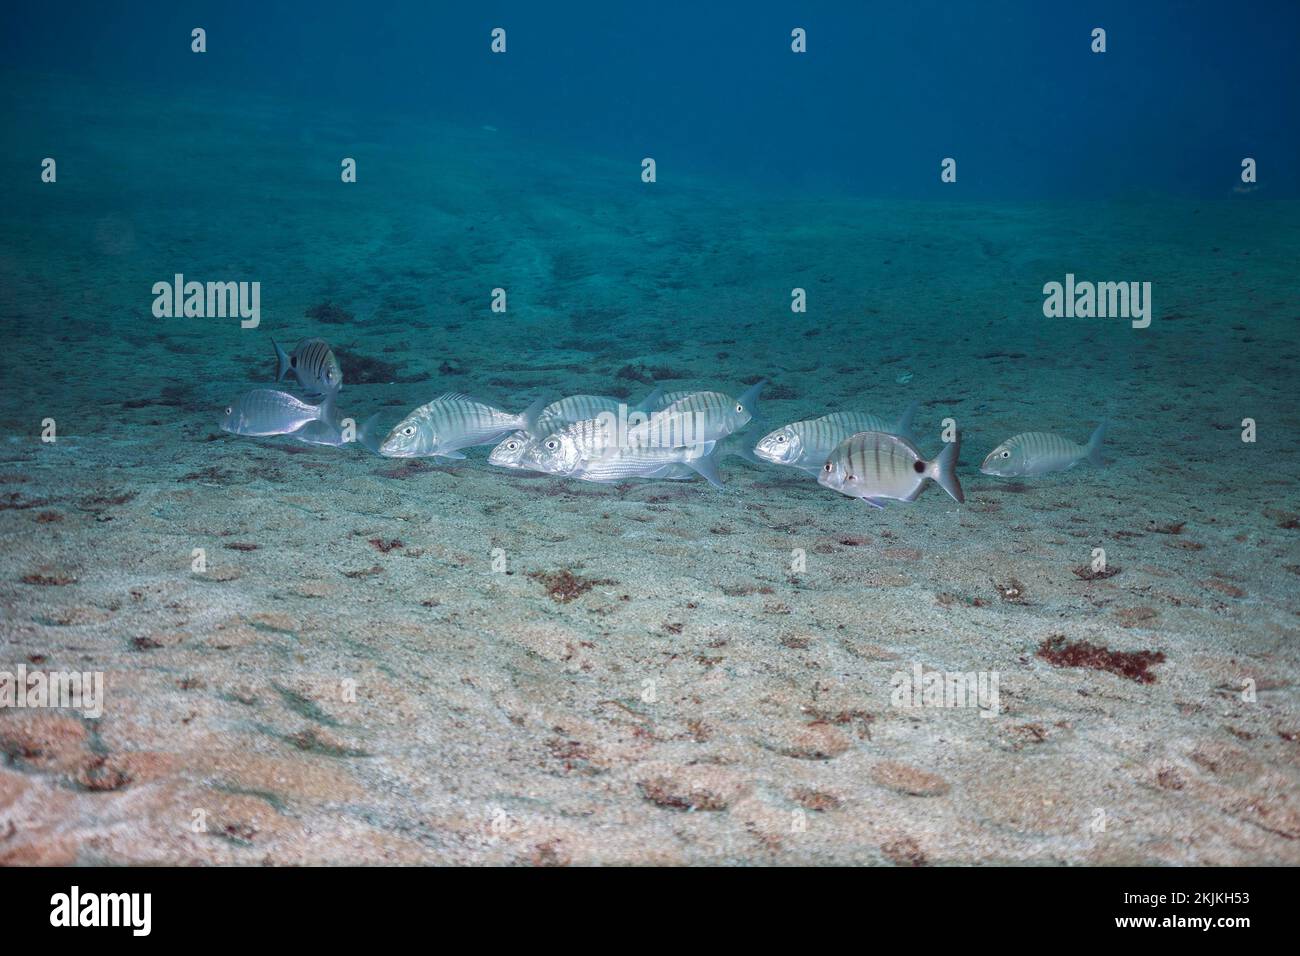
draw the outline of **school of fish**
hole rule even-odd
[[[756,420],[761,381],[736,396],[711,390],[665,392],[658,386],[633,406],[609,396],[579,394],[548,402],[541,398],[516,414],[459,393],[446,393],[414,409],[379,437],[376,414],[360,426],[337,410],[337,399],[343,385],[343,369],[327,341],[309,337],[287,352],[272,339],[277,361],[277,382],[292,374],[309,402],[283,391],[258,387],[242,394],[223,410],[219,426],[229,433],[246,436],[287,436],[311,444],[338,446],[356,442],[382,457],[464,459],[467,447],[494,445],[486,461],[491,465],[594,482],[619,482],[631,479],[685,480],[700,477],[715,487],[723,487],[716,459],[733,453],[755,462],[789,467],[815,479],[823,487],[882,509],[887,501],[914,502],[932,481],[960,504],[966,499],[956,472],[961,433],[947,434],[941,450],[929,458],[920,449],[911,425],[919,404],[914,401],[896,420],[860,411],[840,411],[784,425],[762,436],[752,448],[738,433]],[[1106,425],[1103,421],[1083,446],[1054,433],[1028,431],[1004,440],[985,456],[979,471],[998,478],[1038,477],[1086,463],[1099,468]]]

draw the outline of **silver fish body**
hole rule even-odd
[[[619,442],[616,424],[607,419],[575,423],[549,435],[528,442],[520,459],[520,467],[545,473],[571,477],[581,480],[601,482],[619,481],[629,478],[682,478],[698,473],[720,485],[712,459],[715,446],[712,442],[683,447],[667,448],[627,445]]]
[[[635,478],[681,480],[701,475],[720,485],[705,466],[713,449],[707,445],[676,455],[669,449],[642,450],[632,449],[621,449],[601,457],[584,461],[570,476],[579,480],[595,482],[615,482]]]
[[[627,444],[648,447],[682,447],[720,440],[748,424],[754,415],[759,394],[764,384],[760,381],[736,399],[722,392],[706,391],[692,392],[666,405],[651,415],[649,421],[628,429]]]
[[[999,444],[984,460],[980,469],[983,474],[1000,477],[1032,477],[1066,470],[1084,461],[1098,467],[1102,465],[1101,449],[1107,425],[1103,422],[1096,429],[1087,445],[1080,445],[1053,433],[1035,432],[1021,433]]]
[[[818,477],[819,484],[848,496],[861,498],[876,507],[883,507],[883,500],[915,501],[929,480],[935,480],[955,501],[964,502],[964,495],[955,474],[955,466],[959,453],[960,439],[946,445],[938,457],[931,461],[925,460],[915,445],[906,439],[882,432],[864,432],[852,435],[840,443],[826,460]]]
[[[512,414],[458,393],[448,393],[414,410],[393,428],[378,447],[378,453],[386,457],[434,457],[464,458],[459,449],[495,442],[514,431],[530,431],[536,428],[536,419],[544,406],[541,399],[533,403],[523,414]]]
[[[543,435],[577,422],[595,419],[603,414],[611,414],[617,416],[622,405],[619,399],[605,396],[579,394],[566,397],[546,405],[537,419],[536,430],[537,435]]]
[[[268,436],[294,433],[308,423],[320,420],[332,421],[334,417],[333,395],[328,395],[320,405],[310,405],[285,392],[269,389],[254,389],[240,395],[233,403],[225,408],[220,423],[222,430],[243,436]]]
[[[342,369],[330,345],[321,338],[308,338],[300,341],[291,352],[286,352],[279,344],[272,340],[277,356],[278,368],[276,381],[282,381],[289,372],[296,377],[301,387],[310,395],[324,395],[340,391],[343,383]]]
[[[878,416],[862,412],[836,412],[816,418],[791,423],[773,431],[760,440],[754,449],[755,456],[770,463],[784,465],[815,473],[820,470],[831,453],[846,437],[861,432],[881,432],[897,435],[911,440],[911,422],[919,403],[913,402],[897,422],[887,422]]]

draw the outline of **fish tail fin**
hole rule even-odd
[[[738,402],[750,413],[752,420],[761,421],[758,405],[759,396],[763,388],[767,383],[765,378],[756,383],[739,396]]]
[[[374,432],[374,426],[381,413],[376,412],[358,427],[354,440],[373,453],[378,454],[381,442]]]
[[[639,411],[648,415],[655,410],[663,394],[664,389],[662,385],[655,385],[652,391],[648,394],[638,403],[631,409],[634,411]]]
[[[535,432],[538,420],[547,403],[545,395],[533,401],[518,417],[517,428],[532,436]]]
[[[912,433],[913,421],[920,404],[918,400],[913,400],[904,411],[896,423],[894,434],[907,439],[910,441],[915,439]]]
[[[283,380],[291,367],[291,360],[289,354],[272,338],[272,343],[276,353],[278,366],[276,382]]]
[[[958,503],[964,503],[965,497],[956,474],[956,466],[959,455],[961,439],[961,435],[959,431],[953,442],[947,443],[942,451],[931,464],[929,476],[934,480]]]
[[[1103,420],[1094,431],[1087,446],[1087,459],[1090,465],[1097,467],[1104,467],[1102,456],[1102,445],[1107,428],[1108,422]]]
[[[708,451],[700,457],[687,459],[684,463],[703,477],[714,487],[720,489],[724,487],[716,466],[716,455],[718,446],[712,443],[707,443]]]

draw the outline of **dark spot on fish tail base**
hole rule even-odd
[[[914,471],[919,474],[925,472],[926,466],[924,461],[916,460],[913,465]]]
[[[1113,651],[1103,646],[1094,645],[1086,641],[1068,642],[1063,635],[1053,635],[1044,640],[1036,652],[1036,656],[1056,667],[1080,667],[1107,671],[1141,683],[1156,683],[1156,677],[1148,668],[1167,660],[1163,652],[1146,650],[1133,652]]]

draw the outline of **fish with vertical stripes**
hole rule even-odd
[[[578,422],[601,419],[615,422],[625,407],[619,399],[605,396],[591,395],[574,395],[560,399],[545,406],[538,418],[533,435],[522,431],[513,433],[498,444],[489,455],[488,463],[502,467],[519,468],[530,442]],[[657,388],[629,411],[647,412],[657,406],[662,391]]]
[[[911,423],[919,404],[913,401],[897,422],[890,423],[876,415],[860,412],[836,412],[816,418],[791,423],[773,431],[760,440],[753,450],[756,457],[770,463],[784,465],[815,474],[819,472],[832,451],[848,436],[861,432],[884,432],[912,440]]]
[[[713,459],[716,443],[711,442],[679,447],[627,445],[619,442],[617,421],[598,419],[573,424],[527,444],[517,467],[589,481],[607,482],[633,478],[685,478],[694,473],[704,477],[717,487],[722,486]]]
[[[960,434],[934,460],[926,461],[913,443],[904,438],[882,432],[862,432],[850,436],[839,444],[824,463],[818,477],[818,484],[849,496],[861,498],[874,507],[882,508],[884,500],[915,501],[930,480],[936,481],[957,503],[964,503],[964,495],[954,470],[959,454]]]
[[[1054,433],[1032,432],[1018,434],[998,445],[985,459],[980,469],[983,474],[1000,477],[1031,477],[1067,470],[1084,461],[1096,467],[1102,467],[1101,451],[1107,425],[1104,421],[1095,429],[1087,445],[1080,445]]]
[[[628,429],[627,444],[648,447],[679,447],[719,440],[745,426],[754,416],[759,395],[765,383],[760,381],[736,399],[722,392],[706,391],[693,392],[677,399],[651,415],[649,421]]]
[[[496,442],[513,431],[533,432],[546,400],[541,397],[520,414],[512,414],[481,402],[461,393],[447,393],[416,409],[390,430],[378,447],[378,453],[386,457],[441,457],[460,459],[466,457],[459,449]]]
[[[324,339],[308,338],[300,341],[291,352],[287,352],[272,339],[278,362],[277,382],[283,380],[291,371],[303,389],[310,395],[325,395],[337,392],[342,388],[343,380],[342,369],[331,347]]]

